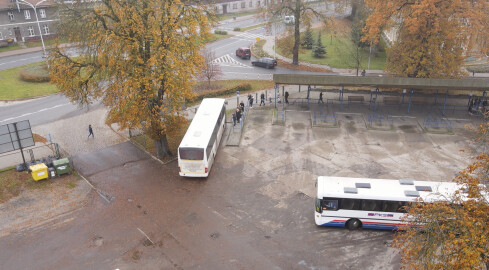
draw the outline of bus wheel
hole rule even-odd
[[[359,228],[360,228],[361,224],[361,221],[357,219],[352,219],[347,222],[347,228],[350,230],[355,230]]]

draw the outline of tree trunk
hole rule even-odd
[[[292,64],[295,65],[299,65],[299,62],[298,58],[300,41],[300,10],[301,1],[296,1],[296,8],[294,14],[295,19],[294,28],[294,44],[292,52],[293,54],[293,60]]]
[[[156,151],[157,157],[159,158],[168,157],[166,156],[171,157],[172,155],[171,151],[170,151],[166,135],[162,135],[162,137],[158,140],[155,141]]]
[[[349,16],[348,15],[347,19],[352,20],[353,20],[357,12],[359,4],[359,0],[351,0],[350,2],[351,8],[351,12]]]

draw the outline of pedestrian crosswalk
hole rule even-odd
[[[212,63],[215,63],[221,66],[244,67],[247,68],[252,68],[252,67],[239,62],[233,58],[230,54],[226,54],[226,55],[220,57],[213,60]]]
[[[249,32],[244,32],[242,33],[241,33],[230,38],[233,38],[231,39],[248,40],[256,40],[256,38],[264,39],[265,37],[264,35],[248,33]]]

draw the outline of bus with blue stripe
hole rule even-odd
[[[415,201],[431,202],[445,200],[461,187],[457,183],[451,182],[417,181],[409,179],[403,179],[399,180],[319,176],[317,182],[317,195],[315,205],[315,223],[319,226],[346,227],[351,230],[360,228],[394,230],[403,225],[409,225],[402,222],[401,219],[405,213],[405,206]]]

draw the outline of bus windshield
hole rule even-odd
[[[204,160],[204,149],[202,148],[179,148],[179,153],[181,161],[182,160]]]

